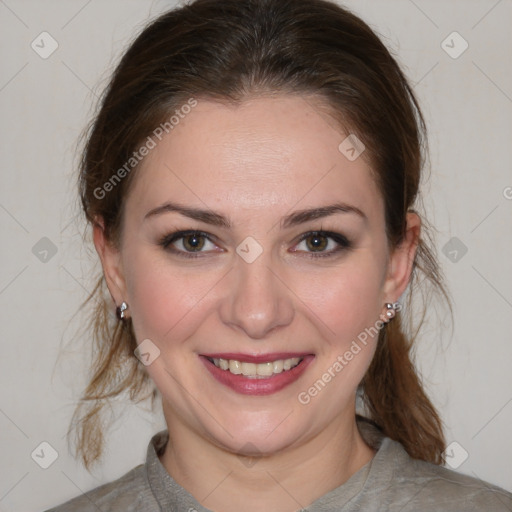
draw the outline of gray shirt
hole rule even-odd
[[[376,429],[365,423],[358,423],[361,433],[368,444],[377,450],[375,457],[342,485],[319,498],[301,511],[306,512],[468,512],[476,511],[497,512],[512,512],[512,494],[479,480],[436,465],[413,459],[406,452],[401,444],[380,435]],[[148,446],[146,463],[136,467],[117,480],[94,489],[48,512],[212,512],[199,504],[197,500],[171,477],[161,463],[158,456],[163,450],[168,440],[168,431],[162,431],[154,436]]]

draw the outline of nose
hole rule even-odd
[[[235,267],[229,274],[229,282],[227,294],[220,310],[221,319],[227,325],[241,331],[247,336],[253,339],[263,339],[272,331],[289,325],[294,318],[293,294],[277,273],[276,269],[272,269],[268,260],[262,256],[252,263],[247,263],[240,258],[235,263]]]

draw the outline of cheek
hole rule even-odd
[[[307,303],[311,305],[318,320],[315,325],[326,324],[327,328],[323,330],[326,334],[317,346],[318,358],[311,377],[298,397],[299,403],[304,404],[314,403],[313,407],[322,410],[322,414],[332,417],[338,414],[342,404],[350,403],[373,358],[381,325],[378,318],[381,311],[381,290],[382,274],[375,265],[355,265],[320,279],[313,280],[310,287],[304,287],[303,294],[309,293]]]
[[[333,271],[324,273],[303,281],[298,295],[307,299],[305,300],[323,323],[329,328],[330,334],[329,339],[332,344],[342,345],[348,342],[359,333],[374,323],[378,318],[381,311],[383,273],[381,268],[369,259],[368,264],[364,264],[364,258],[359,258],[356,263],[348,264]]]
[[[207,271],[194,270],[182,265],[172,264],[165,252],[144,244],[128,235],[123,256],[123,268],[129,269],[125,276],[130,310],[138,343],[147,338],[168,350],[172,349],[170,341],[186,340],[221,306],[222,297],[229,296],[229,290],[224,289],[230,279],[222,280],[226,269],[212,267]],[[326,352],[333,346],[341,348],[377,320],[382,308],[382,286],[385,273],[385,251],[374,245],[348,254],[346,260],[332,267],[318,266],[311,272],[312,266],[305,271],[294,270],[280,274],[290,286],[285,291],[297,314],[296,322],[303,322],[309,316],[309,327],[313,327],[313,336],[323,338]]]
[[[209,279],[194,279],[192,275],[188,277],[178,268],[173,268],[165,259],[151,251],[138,250],[131,252],[127,251],[126,266],[130,271],[126,278],[126,282],[134,328],[138,341],[149,338],[161,347],[168,345],[169,338],[174,340],[186,338],[188,334],[187,328],[190,324],[190,319],[201,312],[203,306],[202,299],[212,287]]]

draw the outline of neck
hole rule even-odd
[[[340,486],[372,459],[374,452],[363,440],[357,428],[354,414],[347,419],[346,414],[332,422],[326,429],[302,443],[289,447],[269,456],[254,458],[242,458],[238,455],[223,449],[193,432],[174,418],[166,416],[170,438],[160,460],[170,475],[205,507],[220,512],[254,512],[264,510],[271,512],[292,512],[307,506],[328,492]]]

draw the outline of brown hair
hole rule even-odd
[[[122,179],[112,182],[113,175],[130,161],[140,144],[179,107],[192,98],[206,98],[237,103],[253,95],[269,93],[312,95],[323,100],[345,131],[356,134],[363,142],[384,199],[387,234],[391,248],[400,243],[406,227],[406,214],[415,205],[423,165],[422,156],[425,143],[425,125],[413,92],[396,61],[373,31],[359,18],[340,6],[324,0],[196,0],[190,4],[162,15],[146,27],[128,49],[117,67],[103,96],[99,111],[88,132],[80,169],[80,188],[82,204],[87,220],[92,223],[101,217],[107,238],[114,244],[118,244],[121,230],[123,202],[136,170],[136,164]],[[444,441],[439,416],[424,391],[410,358],[413,334],[405,335],[399,314],[380,334],[375,356],[361,386],[368,416],[390,437],[400,442],[412,457],[441,464]],[[112,304],[105,299],[105,283],[102,275],[89,299],[99,297],[93,315],[95,345],[91,379],[75,412],[77,449],[87,468],[100,457],[104,441],[101,414],[110,399],[128,391],[131,400],[138,401],[156,393],[144,368],[133,355],[136,342],[130,321],[117,323],[112,314]],[[436,260],[423,238],[419,243],[410,288],[410,297],[419,272],[445,296]]]

